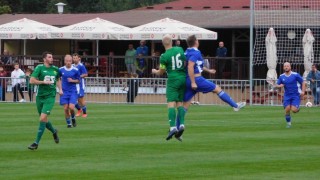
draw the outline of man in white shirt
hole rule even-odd
[[[14,69],[11,73],[11,77],[13,93],[13,102],[18,102],[16,101],[23,102],[25,102],[24,95],[21,88],[21,84],[24,79],[25,74],[20,68],[18,63],[15,63],[14,65]],[[19,101],[18,92],[18,90],[21,96],[23,98]]]

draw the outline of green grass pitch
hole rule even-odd
[[[46,130],[38,149],[34,151],[28,150],[27,146],[33,142],[38,128],[38,119],[34,104],[9,104],[1,103],[0,108],[0,179],[128,179],[256,179],[309,179],[320,179],[320,112],[319,107],[307,108],[302,107],[300,113],[292,115],[293,123],[292,129],[286,129],[282,107],[247,107],[239,112],[235,112],[227,106],[191,106],[186,117],[186,129],[182,143],[174,139],[167,141],[165,139],[168,129],[166,105],[120,105],[88,104],[88,110],[89,114],[88,118],[78,118],[78,127],[70,129],[66,128],[62,107],[56,105],[50,118],[54,126],[59,129],[60,143],[55,145],[51,133]]]

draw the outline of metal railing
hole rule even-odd
[[[148,104],[166,104],[166,88],[167,78],[118,78],[96,77],[89,77],[85,79],[86,85],[86,94],[85,98],[88,103],[125,103]],[[282,106],[284,90],[282,89],[275,89],[264,79],[255,79],[253,82],[252,101],[253,105],[274,106]],[[215,80],[211,79],[210,81],[212,81],[218,85],[233,98],[236,102],[243,101],[250,103],[249,97],[250,93],[248,80]],[[204,93],[197,93],[193,99],[194,104],[209,105],[227,105],[222,101],[221,101],[217,95],[212,93],[202,94]],[[13,102],[14,98],[12,83],[12,78],[0,78],[0,90],[1,88],[0,96],[5,94],[5,102]],[[309,87],[301,102],[301,106],[310,101],[310,102],[314,103],[314,96],[311,89]],[[23,90],[24,96],[28,97],[28,90],[24,81],[20,86]],[[24,99],[29,103],[29,97]],[[18,94],[19,100],[21,100],[20,94]],[[59,101],[59,95],[57,95],[57,101]],[[33,89],[36,91],[37,87]]]
[[[213,75],[204,73],[204,77],[211,79],[249,79],[249,57],[238,57],[234,58],[228,57],[224,58],[208,57],[204,57],[204,59],[207,59],[210,65],[210,68],[216,69],[217,73]],[[125,62],[125,56],[86,56],[82,58],[82,62],[87,67],[88,73],[90,77],[123,77],[127,74],[127,70]],[[7,58],[11,58],[10,63],[3,64],[6,71],[10,72],[14,69],[12,65],[15,61],[21,65],[21,69],[29,68],[34,69],[38,64],[42,63],[42,58],[40,55],[24,56],[1,56],[0,54],[0,59]],[[139,74],[139,77],[145,78],[156,77],[150,73],[153,68],[159,68],[159,56],[146,56],[142,57],[144,61],[143,67],[137,68],[137,74]],[[59,67],[63,66],[63,55],[53,55],[54,60],[53,64]],[[139,62],[137,58],[136,62],[136,66],[139,66]]]

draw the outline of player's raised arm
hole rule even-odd
[[[213,74],[217,73],[216,72],[216,70],[214,69],[210,69],[206,67],[203,67],[203,71]]]

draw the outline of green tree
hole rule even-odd
[[[11,9],[10,6],[6,5],[2,6],[0,6],[0,14],[6,14],[11,13]]]
[[[103,0],[67,0],[68,7],[72,13],[90,13],[94,12],[96,13],[100,12],[104,12],[103,5]]]
[[[21,0],[21,11],[24,13],[46,13],[46,9],[48,2],[49,1],[39,0]]]
[[[57,13],[57,7],[54,5],[60,1],[68,5],[65,8],[65,13],[91,13],[110,12],[123,11],[141,7],[144,6],[149,6],[155,4],[163,3],[168,2],[174,0],[0,0],[0,13],[11,13],[9,12],[18,13]],[[10,6],[6,7],[3,6]]]
[[[20,12],[21,10],[21,0],[7,0],[7,5],[9,5],[12,11],[12,13]]]

